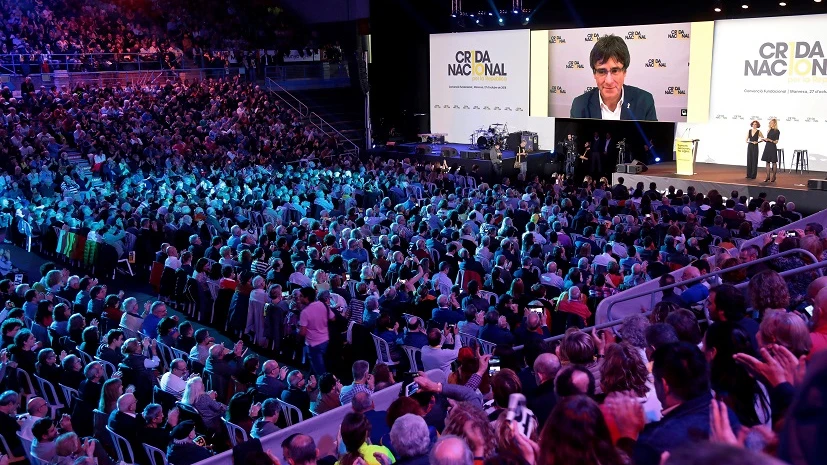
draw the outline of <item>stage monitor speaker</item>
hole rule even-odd
[[[426,144],[421,144],[416,146],[415,153],[418,155],[426,155],[431,153],[431,146]]]
[[[526,142],[526,152],[535,152],[539,150],[539,141],[538,134],[535,132],[522,131],[521,136],[521,142]]]
[[[638,172],[644,172],[648,171],[648,168],[646,164],[636,159],[635,159],[629,164],[632,165],[641,167],[641,170]]]
[[[643,165],[639,165],[629,164],[627,165],[626,166],[626,173],[631,174],[638,174],[644,171],[645,166]]]
[[[460,152],[460,157],[463,159],[479,159],[481,152],[476,151],[464,150]]]
[[[616,165],[616,172],[619,173],[626,173],[627,171],[627,165],[625,164],[620,164]]]
[[[449,158],[455,158],[459,156],[458,150],[453,147],[442,147],[441,149],[441,153],[442,157]]]
[[[809,179],[807,185],[809,190],[816,190],[827,191],[827,180],[817,179]]]

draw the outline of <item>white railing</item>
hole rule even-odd
[[[820,261],[797,268],[785,271],[779,273],[782,278],[786,278],[803,273],[815,272],[822,274],[823,268],[827,268],[827,261]],[[716,275],[736,269],[754,265],[757,262],[751,262],[696,278],[655,289],[652,293],[674,288],[688,284],[693,284],[708,279],[712,274]],[[590,327],[583,328],[583,331],[589,333],[592,329],[599,330],[616,326],[620,324],[624,321],[625,317],[613,319]],[[801,249],[792,249],[766,258],[771,260],[783,256],[799,253],[812,258],[813,256],[808,251]],[[562,340],[566,335],[562,334],[545,339],[546,342],[556,342]],[[734,286],[738,289],[742,290],[749,286],[749,282],[743,282]],[[651,294],[648,292],[643,294],[634,295],[630,298],[633,299]],[[524,345],[513,346],[513,350],[522,350]],[[633,312],[636,314],[641,314],[647,316],[651,313],[651,306],[650,310],[644,313]]]
[[[296,97],[272,78],[267,78],[266,81],[267,86],[273,93],[278,98],[296,112],[303,118],[307,118],[310,123],[326,135],[337,139],[344,147],[344,153],[358,156],[360,151],[359,146],[334,127],[315,112],[310,112],[308,106]]]
[[[273,91],[274,95],[296,112],[303,118],[308,117],[309,115],[309,110],[307,106],[277,82],[271,78],[267,77],[266,80],[267,87]]]
[[[309,121],[320,130],[329,136],[338,136],[337,138],[345,147],[345,153],[353,154],[358,156],[359,152],[359,148],[357,144],[345,136],[315,112],[311,112],[309,116]]]
[[[671,285],[660,287],[657,280],[653,280],[620,293],[606,298],[599,303],[595,313],[595,321],[599,323],[610,321],[622,320],[625,316],[638,312],[641,306],[653,308],[657,299],[657,294],[663,291],[702,282],[712,277],[740,269],[751,267],[755,265],[791,255],[800,255],[809,259],[813,262],[818,262],[817,258],[807,250],[799,248],[795,248],[769,256],[760,258],[754,261],[715,271],[690,280],[680,280],[683,268],[670,273],[675,277],[676,282]],[[612,307],[623,302],[627,302],[625,314],[619,315],[612,315]]]

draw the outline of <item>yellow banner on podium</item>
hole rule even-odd
[[[689,139],[675,139],[675,151],[677,170],[676,174],[683,175],[687,175],[691,176],[694,175],[694,167],[695,157],[693,144],[693,140]]]

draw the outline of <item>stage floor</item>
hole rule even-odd
[[[489,150],[482,150],[469,144],[452,143],[438,144],[416,143],[402,143],[391,146],[376,147],[369,152],[385,157],[397,159],[410,158],[439,163],[445,162],[450,166],[459,165],[469,170],[476,165],[481,175],[487,180],[493,182],[501,182],[503,177],[510,177],[516,180],[518,172],[514,167],[515,152],[507,150],[502,153],[503,162],[501,166],[502,172],[499,177],[494,174],[491,160],[483,159],[483,153]],[[528,153],[526,158],[527,164],[527,173],[550,175],[551,173],[562,169],[558,161],[552,157],[552,152],[545,150]],[[442,149],[453,149],[453,156],[443,157]]]
[[[827,173],[811,171],[803,174],[790,173],[786,170],[778,172],[776,182],[762,182],[766,175],[763,166],[759,170],[757,180],[745,179],[746,167],[742,166],[696,163],[694,176],[680,175],[676,174],[676,163],[668,162],[649,166],[646,172],[638,174],[613,173],[612,177],[615,184],[619,177],[624,177],[626,186],[631,188],[638,182],[643,182],[648,187],[649,182],[656,182],[660,191],[671,185],[685,191],[688,186],[692,185],[700,192],[707,192],[712,189],[717,189],[723,196],[728,197],[732,190],[737,190],[741,196],[755,197],[762,192],[767,193],[768,200],[774,201],[778,195],[784,195],[788,201],[793,201],[800,212],[812,213],[822,210],[827,204],[827,191],[808,190],[806,182],[810,179],[825,179]]]

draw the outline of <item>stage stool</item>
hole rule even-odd
[[[785,153],[783,148],[778,148],[777,151],[778,166],[779,170],[783,171],[785,168]]]
[[[800,172],[802,173],[806,171],[809,172],[808,155],[808,150],[794,150],[793,155],[793,160],[792,167],[795,172]]]

